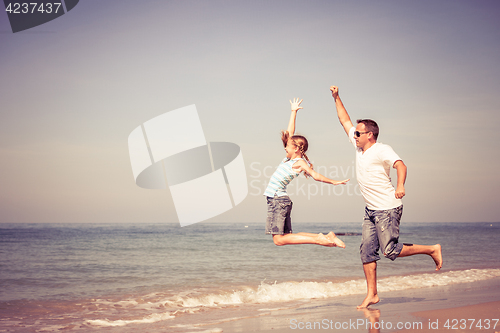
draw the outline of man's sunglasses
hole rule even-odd
[[[370,133],[368,132],[370,131],[366,132],[363,132],[355,131],[354,134],[354,136],[359,138],[362,134]]]

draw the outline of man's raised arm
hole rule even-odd
[[[348,135],[350,130],[353,126],[353,125],[349,116],[338,94],[339,90],[337,86],[331,86],[330,89],[332,93],[332,96],[334,99],[338,117],[341,124]]]

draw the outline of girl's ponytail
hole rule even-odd
[[[285,148],[286,148],[288,142],[289,136],[289,132],[287,131],[281,131],[281,139]]]

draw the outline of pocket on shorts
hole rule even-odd
[[[291,209],[292,202],[290,199],[286,199],[284,200],[279,200],[277,201],[280,208],[281,214],[284,216],[288,215],[287,214]]]
[[[276,205],[273,199],[269,197],[267,197],[267,218],[269,221],[272,220],[273,214],[274,216],[274,212],[276,209]]]
[[[392,215],[391,217],[393,220],[400,221],[402,215],[403,207],[402,205],[392,210]]]
[[[399,207],[392,210],[391,209],[390,218],[390,223],[391,227],[396,234],[399,235],[399,226],[402,213],[402,206]]]
[[[397,238],[399,235],[399,224],[402,213],[402,209],[397,208],[385,211],[379,217],[379,227],[382,232],[388,232],[392,237]]]
[[[375,217],[376,224],[377,223],[378,224],[381,231],[383,232],[391,227],[391,215],[390,211],[384,211],[380,213]]]

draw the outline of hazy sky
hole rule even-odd
[[[291,97],[304,98],[297,120],[297,132],[306,136],[310,144],[309,156],[318,170],[335,179],[353,178],[346,188],[334,188],[300,177],[289,190],[294,206],[292,221],[335,222],[362,222],[364,202],[355,189],[354,151],[338,121],[328,86],[336,84],[351,118],[374,118],[382,129],[378,141],[391,145],[408,166],[403,222],[462,221],[500,221],[495,213],[500,203],[500,153],[496,147],[500,117],[500,3],[496,1],[166,1],[81,0],[75,8],[58,19],[23,32],[12,33],[5,11],[0,13],[0,222],[178,222],[169,190],[145,190],[134,184],[126,140],[133,129],[155,116],[195,103],[208,141],[231,141],[241,147],[248,177],[249,193],[243,204],[208,221],[265,222],[266,206],[262,193],[271,173],[285,155],[278,132],[287,127]]]

